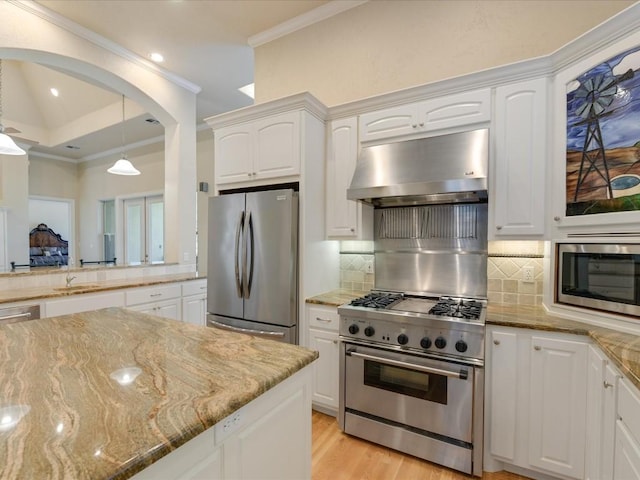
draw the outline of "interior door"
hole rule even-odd
[[[249,278],[248,291],[249,295],[245,297],[245,319],[270,324],[289,326],[297,324],[297,235],[298,231],[297,212],[297,195],[291,190],[274,190],[261,192],[247,193],[246,210],[248,234],[245,240],[248,246],[247,271]]]
[[[148,259],[151,263],[160,263],[164,262],[164,209],[163,196],[146,197],[146,248]]]
[[[212,314],[238,318],[242,318],[244,314],[243,301],[240,282],[241,278],[241,243],[243,239],[242,228],[245,217],[245,193],[210,197],[208,207],[208,244],[207,311]]]
[[[125,247],[124,251],[126,264],[133,265],[138,265],[146,262],[145,253],[145,234],[144,230],[145,222],[145,213],[144,198],[124,199],[124,229]]]

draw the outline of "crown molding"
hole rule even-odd
[[[358,6],[367,2],[368,0],[334,0],[332,1],[280,24],[274,27],[254,35],[248,38],[248,44],[253,48],[257,47],[304,28]]]
[[[327,115],[327,107],[316,98],[308,92],[304,92],[268,102],[245,107],[203,119],[211,128],[215,130],[219,128],[235,124],[251,121],[271,115],[299,110],[305,110],[320,120],[324,122]]]
[[[201,91],[201,87],[173,73],[142,57],[118,44],[102,36],[31,0],[6,0],[11,4],[22,9],[27,12],[61,28],[122,58],[158,75],[183,88],[197,95]]]

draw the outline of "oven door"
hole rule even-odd
[[[426,358],[407,353],[343,343],[344,365],[344,406],[346,411],[356,414],[362,414],[405,425],[465,442],[472,442],[474,367]]]

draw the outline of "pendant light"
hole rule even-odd
[[[24,150],[17,146],[11,137],[4,133],[4,128],[2,124],[2,61],[0,58],[0,154],[7,155],[25,155],[26,153]]]
[[[123,149],[122,157],[118,160],[115,163],[112,167],[107,170],[111,174],[132,176],[133,175],[140,175],[140,171],[136,169],[128,159],[124,151],[124,133],[125,111],[125,98],[122,94],[122,120],[121,129],[122,151]]]

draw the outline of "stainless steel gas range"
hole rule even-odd
[[[342,393],[340,397],[339,420],[342,429],[346,432],[457,470],[481,475],[484,342],[484,320],[487,303],[483,300],[446,297],[435,299],[384,292],[374,292],[339,308],[341,348],[340,365]]]
[[[340,364],[339,425],[345,432],[469,474],[482,476],[484,369],[484,337],[487,296],[487,204],[486,177],[488,158],[488,133],[486,129],[431,138],[363,148],[347,197],[374,204],[374,227],[375,291],[340,308]]]

